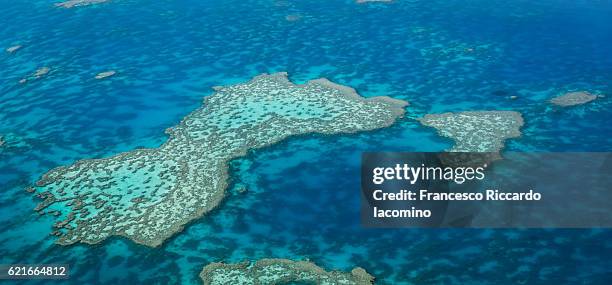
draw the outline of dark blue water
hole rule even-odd
[[[197,274],[205,264],[215,261],[234,262],[268,257],[302,259],[306,257],[324,267],[346,270],[361,265],[383,284],[609,284],[612,276],[612,230],[366,230],[359,226],[359,159],[361,151],[437,151],[449,148],[452,143],[411,119],[430,113],[470,110],[516,110],[526,118],[522,137],[507,142],[509,151],[612,151],[611,101],[612,83],[612,3],[604,1],[401,1],[388,4],[359,5],[349,1],[163,1],[113,0],[107,3],[71,9],[54,8],[53,1],[5,1],[0,7],[0,48],[23,45],[15,54],[0,53],[0,132],[7,142],[0,151],[0,263],[69,263],[72,267],[71,283],[199,283]],[[162,132],[198,106],[213,86],[242,82],[258,74],[285,70],[296,83],[320,77],[354,87],[364,96],[386,95],[412,102],[406,117],[390,128],[363,134],[331,137],[311,136],[294,138],[231,163],[233,184],[247,186],[247,194],[231,190],[219,209],[193,223],[161,247],[153,249],[137,245],[126,239],[112,239],[96,246],[57,246],[49,233],[54,220],[31,211],[38,201],[22,190],[50,168],[84,158],[102,157],[139,147],[157,147],[167,138]],[[607,96],[585,105],[567,109],[554,108],[546,101],[557,95],[578,89]],[[19,81],[45,65],[52,69],[46,76],[20,85]],[[98,72],[117,69],[118,74],[103,81],[92,79]]]

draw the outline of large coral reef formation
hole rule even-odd
[[[204,285],[223,285],[227,284],[246,285],[302,284],[337,285],[370,285],[374,283],[374,277],[358,266],[349,272],[333,271],[327,271],[313,263],[308,261],[295,261],[284,259],[263,259],[253,263],[245,262],[236,264],[212,263],[204,267],[200,274],[202,280]]]
[[[119,235],[148,246],[159,246],[168,238],[182,229],[184,225],[210,211],[219,204],[228,185],[228,164],[230,160],[245,155],[248,150],[265,147],[291,136],[313,133],[328,134],[352,133],[386,127],[403,115],[406,102],[385,97],[362,98],[353,89],[322,79],[314,80],[302,85],[296,85],[289,81],[286,73],[260,75],[243,84],[215,88],[215,93],[205,98],[204,105],[184,118],[178,126],[168,129],[169,139],[158,148],[136,150],[101,159],[81,160],[71,165],[55,168],[47,173],[29,190],[44,200],[36,208],[41,214],[50,213],[58,218],[53,234],[57,236],[59,244],[71,244],[76,242],[97,243],[112,235]]]

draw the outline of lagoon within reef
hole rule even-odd
[[[35,210],[42,214],[47,213],[58,217],[53,234],[59,237],[57,243],[65,245],[80,242],[94,244],[114,235],[123,236],[143,245],[155,247],[182,229],[185,224],[214,209],[220,202],[228,185],[228,161],[246,155],[247,151],[276,143],[288,137],[310,133],[331,134],[360,132],[389,126],[402,115],[407,102],[385,97],[362,98],[351,88],[339,85],[324,79],[313,80],[303,85],[296,85],[289,81],[285,72],[257,76],[247,83],[215,88],[215,94],[205,98],[204,105],[184,118],[178,126],[168,129],[169,138],[160,148],[136,150],[101,159],[80,160],[72,165],[55,168],[44,175],[30,191],[44,199]]]

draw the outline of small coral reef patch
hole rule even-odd
[[[8,53],[13,53],[17,51],[23,47],[20,45],[14,45],[16,46],[12,46],[8,48],[7,47],[5,51]]]
[[[40,67],[42,68],[38,68],[34,73],[23,78],[19,81],[20,84],[24,84],[30,81],[34,80],[39,79],[47,75],[51,70],[51,68],[47,67]]]
[[[391,2],[394,0],[356,0],[356,2],[360,4],[364,3],[377,2]]]
[[[220,203],[228,183],[228,162],[246,154],[249,150],[268,146],[291,136],[313,133],[328,134],[351,133],[386,127],[403,115],[406,102],[385,97],[362,98],[354,89],[336,84],[324,79],[313,80],[299,86],[287,80],[287,73],[261,74],[243,84],[215,88],[215,93],[205,98],[204,105],[185,117],[178,126],[167,129],[169,139],[158,148],[136,150],[101,159],[80,160],[72,165],[55,168],[47,173],[29,190],[44,200],[34,209],[41,214],[50,213],[59,219],[52,234],[58,237],[58,244],[71,244],[76,242],[97,243],[112,235],[119,235],[148,246],[159,246],[165,240],[182,229],[184,225],[210,211]]]
[[[96,75],[95,78],[96,79],[100,80],[105,78],[110,77],[116,74],[116,71],[112,70],[109,71],[101,72]]]
[[[584,91],[580,91],[576,92],[570,92],[554,98],[550,100],[551,103],[558,106],[565,107],[579,105],[587,103],[597,99],[598,96]]]
[[[6,151],[13,150],[11,151],[19,150],[26,151],[31,148],[31,143],[32,139],[27,137],[10,132],[0,134],[0,154]]]
[[[497,153],[504,147],[504,143],[506,139],[517,137],[521,135],[520,129],[524,124],[523,119],[520,113],[512,111],[468,111],[466,112],[434,114],[429,114],[418,120],[424,125],[437,129],[440,135],[454,140],[456,144],[448,151],[453,152],[488,152]]]
[[[82,6],[86,6],[105,2],[110,1],[108,0],[67,0],[69,1],[62,2],[55,4],[56,6],[66,8],[70,8]]]
[[[264,284],[268,285],[279,284],[319,284],[338,285],[342,284],[351,285],[371,285],[374,281],[374,277],[369,274],[363,269],[359,267],[354,268],[350,273],[338,271],[327,271],[311,262],[305,261],[295,261],[284,259],[263,259],[251,264],[247,262],[235,264],[213,263],[204,267],[200,274],[203,284],[208,285],[242,284],[246,285]]]

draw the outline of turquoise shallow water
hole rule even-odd
[[[589,284],[609,284],[612,231],[604,230],[364,230],[358,220],[359,155],[361,151],[440,151],[452,144],[411,119],[427,113],[489,109],[521,111],[526,121],[522,137],[508,142],[507,149],[522,151],[607,151],[611,150],[610,97],[612,93],[612,26],[609,19],[612,5],[604,1],[470,1],[398,1],[390,4],[358,5],[350,1],[113,1],[103,4],[72,9],[57,9],[51,1],[18,1],[0,6],[0,47],[23,45],[15,54],[0,53],[0,131],[8,141],[0,153],[0,263],[70,263],[74,269],[72,283],[131,283],[135,281],[165,283],[198,283],[197,272],[208,262],[224,260],[232,262],[266,257],[308,258],[325,267],[342,269],[363,266],[383,284],[497,284],[575,284],[584,279]],[[163,131],[201,104],[202,97],[212,93],[212,86],[242,82],[260,73],[286,71],[296,83],[321,77],[356,88],[364,96],[386,95],[410,101],[407,117],[388,129],[356,135],[299,137],[253,153],[232,163],[233,184],[246,185],[248,193],[231,192],[218,210],[192,224],[161,247],[153,250],[116,237],[96,246],[56,246],[49,234],[53,220],[32,211],[38,201],[22,190],[50,168],[84,158],[102,157],[139,147],[156,147],[166,139]],[[552,108],[546,101],[561,93],[578,90],[608,95],[587,105],[566,109]],[[18,81],[46,65],[52,69],[48,75],[21,85]],[[114,69],[118,74],[103,81],[92,79],[98,72]]]

